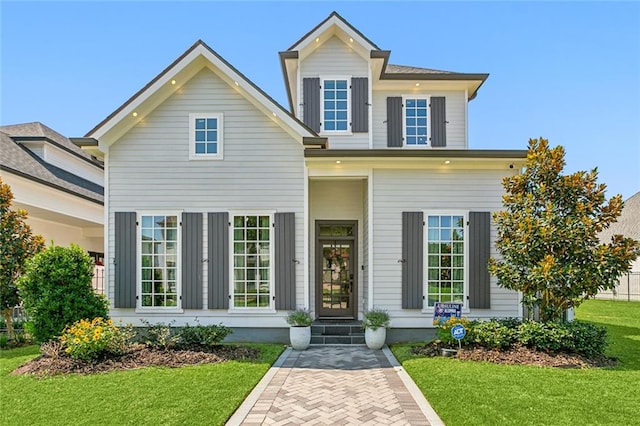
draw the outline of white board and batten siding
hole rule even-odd
[[[207,240],[207,212],[263,213],[292,212],[296,214],[296,258],[301,260],[296,267],[296,303],[303,304],[303,262],[304,167],[302,146],[283,130],[210,70],[203,69],[173,95],[142,120],[110,148],[108,160],[109,176],[109,226],[111,230],[108,243],[109,263],[109,298],[114,301],[114,213],[120,211],[203,212],[203,254],[208,253]],[[224,160],[189,160],[189,113],[223,112],[224,140]],[[222,310],[207,310],[207,263],[203,262],[203,293],[204,305],[202,310],[185,310],[184,321],[193,323],[195,315],[202,324],[223,322],[229,326],[286,326],[281,312],[276,315],[254,314],[235,314]],[[178,314],[136,314],[134,309],[113,309],[112,317],[136,324],[139,318],[167,321],[181,316]]]
[[[401,280],[402,264],[398,262],[402,257],[402,212],[422,211],[431,212],[493,212],[501,209],[501,196],[503,192],[501,178],[508,173],[500,170],[457,170],[453,171],[435,170],[386,170],[376,169],[373,173],[374,194],[373,199],[373,216],[375,232],[373,238],[373,257],[371,265],[374,282],[374,306],[389,310],[394,327],[431,327],[431,314],[415,310],[402,310]],[[490,291],[490,309],[472,309],[466,316],[471,318],[514,317],[518,316],[519,299],[517,293],[497,287],[496,278],[491,276]],[[491,256],[498,256],[495,247],[496,231],[495,226],[491,226]]]
[[[422,88],[420,93],[413,93],[418,96],[425,95],[441,97],[445,97],[446,101],[445,105],[446,117],[446,149],[467,149],[466,124],[466,99],[464,91],[429,91]],[[383,149],[387,148],[387,97],[401,97],[410,93],[397,92],[395,91],[373,91],[372,114],[372,119],[371,128],[373,132],[373,149]]]
[[[337,37],[332,37],[325,42],[310,55],[300,60],[300,94],[299,99],[304,99],[302,80],[309,77],[368,77],[369,71],[368,61],[363,58]],[[329,137],[329,145],[331,149],[369,149],[369,136],[368,132],[345,135],[332,135],[328,133],[321,135]],[[303,118],[303,105],[299,105],[299,117]]]

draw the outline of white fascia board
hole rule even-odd
[[[296,50],[301,51],[303,50],[313,43],[315,43],[315,39],[320,38],[324,42],[323,37],[328,31],[330,35],[335,35],[335,30],[331,31],[334,26],[338,28],[356,42],[364,49],[368,51],[375,50],[379,50],[366,40],[359,34],[347,25],[341,20],[335,16],[333,16],[325,22],[305,38],[288,50]]]
[[[204,49],[203,55],[216,69],[211,69],[231,87],[236,87],[243,96],[266,115],[275,121],[288,133],[301,143],[303,137],[315,137],[317,136],[303,126],[279,105],[274,101],[266,96],[243,76],[239,74],[229,67],[216,56],[206,49]]]
[[[173,79],[177,79],[177,75],[195,62],[198,56],[202,55],[203,47],[199,46],[194,49],[170,70],[160,77],[155,82],[119,111],[99,128],[95,131],[87,136],[97,139],[101,148],[103,145],[110,146],[132,127],[144,117],[144,111],[148,112],[153,109],[146,105],[150,99],[157,95],[162,88],[168,85],[173,87],[173,90],[166,90],[166,95],[155,102],[154,106],[158,105],[181,87],[181,84],[172,85],[170,83]],[[122,124],[127,119],[131,124],[124,126],[126,129],[112,134],[115,128]],[[203,67],[196,67],[195,71],[190,73],[189,78]],[[181,83],[183,83],[188,80],[187,76],[182,76]],[[133,112],[138,112],[137,118],[132,116]]]
[[[303,138],[307,136],[312,137],[316,136],[288,114],[277,104],[255,88],[247,79],[232,69],[217,56],[204,46],[200,45],[195,48],[179,62],[121,110],[102,126],[89,136],[99,140],[100,151],[107,152],[109,146],[114,143],[150,112],[163,102],[177,90],[194,75],[206,66],[214,72],[232,87],[236,87],[243,96],[268,116],[280,123],[281,127],[301,143]],[[175,85],[170,84],[174,78],[180,83]],[[137,118],[131,115],[137,111]]]

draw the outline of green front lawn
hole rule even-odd
[[[283,349],[283,345],[272,345],[260,344],[261,358],[254,362],[241,362],[233,361],[215,364],[177,368],[148,368],[84,376],[71,375],[41,379],[24,376],[13,376],[8,373],[38,353],[38,348],[34,346],[12,350],[0,351],[0,425],[122,425],[126,424],[145,425],[223,425],[275,361]]]
[[[448,358],[417,358],[410,353],[410,345],[399,345],[392,348],[393,352],[425,395],[432,406],[448,426],[463,425],[640,425],[639,407],[640,403],[640,302],[614,302],[597,300],[587,302],[577,310],[577,318],[606,326],[609,332],[610,344],[608,355],[619,358],[619,364],[614,368],[596,368],[580,370],[500,365],[457,360]]]

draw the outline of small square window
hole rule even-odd
[[[190,143],[190,159],[222,159],[223,127],[223,115],[220,113],[189,113],[190,127],[190,133],[189,137]]]

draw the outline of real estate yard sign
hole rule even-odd
[[[436,302],[434,308],[434,321],[444,322],[451,318],[460,318],[462,310],[462,303],[448,303]]]

